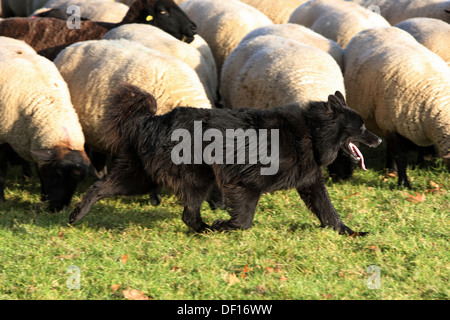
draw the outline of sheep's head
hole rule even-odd
[[[193,40],[196,33],[196,25],[173,0],[136,0],[131,6],[127,14],[124,18],[121,24],[128,23],[144,23],[153,25],[163,30],[180,40],[184,40],[189,43]]]
[[[49,211],[59,211],[69,204],[79,182],[84,179],[89,172],[91,165],[89,159],[84,151],[77,151],[62,147],[56,147],[47,149],[32,151],[32,154],[38,165],[39,174],[41,179],[42,191],[42,200],[49,200]]]

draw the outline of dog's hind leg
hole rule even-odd
[[[142,195],[147,193],[158,186],[148,179],[144,171],[136,168],[136,164],[132,164],[125,161],[118,161],[109,174],[100,180],[97,181],[91,186],[83,197],[81,202],[76,205],[69,218],[69,223],[73,224],[85,216],[97,201],[104,198],[119,195]]]
[[[223,191],[227,208],[229,208],[229,211],[231,218],[230,220],[215,220],[211,227],[214,230],[220,230],[249,229],[252,225],[256,207],[262,193],[245,188],[236,186],[227,186]]]
[[[308,208],[310,210],[317,216],[321,223],[322,227],[331,227],[338,231],[340,234],[347,233],[353,236],[357,235],[361,236],[367,234],[364,232],[355,232],[345,225],[340,218],[331,201],[325,185],[322,180],[321,176],[319,176],[315,183],[311,186],[304,188],[297,188],[298,193]]]

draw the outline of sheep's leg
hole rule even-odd
[[[216,220],[211,226],[213,230],[224,230],[249,229],[252,225],[256,207],[262,193],[238,186],[228,186],[223,191],[225,202],[230,214],[231,219],[227,220]]]
[[[148,179],[144,171],[139,168],[133,163],[129,163],[125,161],[120,161],[113,168],[109,174],[100,180],[96,181],[88,190],[80,203],[78,203],[70,215],[69,220],[70,223],[74,223],[84,217],[98,200],[108,197],[120,195],[130,196],[137,195],[142,195],[148,193],[157,186],[157,185]]]
[[[398,177],[398,186],[401,186],[402,184],[409,189],[411,189],[411,187],[407,177],[407,150],[406,146],[408,142],[403,138],[397,134],[386,137],[387,146],[393,160],[393,161],[397,167]]]
[[[7,162],[7,158],[5,149],[5,145],[1,146],[0,147],[0,201],[5,201],[4,191],[5,183],[7,168],[8,163]]]
[[[355,232],[345,225],[340,218],[331,201],[325,185],[320,176],[318,176],[315,183],[310,186],[297,188],[298,193],[310,211],[312,211],[318,218],[321,223],[322,227],[331,227],[338,231],[341,234],[346,233],[353,236],[362,236],[366,234],[365,232]]]

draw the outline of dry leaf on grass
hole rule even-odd
[[[240,282],[239,278],[237,277],[235,273],[231,273],[233,274],[227,274],[226,281],[227,279],[228,284],[232,285]]]
[[[125,298],[129,300],[149,300],[150,298],[142,293],[144,292],[133,289],[129,289],[127,290],[123,290],[122,293]]]
[[[424,194],[420,194],[416,192],[416,194],[415,196],[407,194],[409,198],[406,198],[406,200],[414,203],[420,203],[426,200],[426,198]]]
[[[126,254],[122,256],[120,260],[122,263],[127,263],[128,255],[126,255]]]
[[[431,180],[430,180],[429,184],[431,188],[424,191],[427,193],[431,193],[435,194],[444,192],[445,191],[441,188],[443,185],[444,184],[439,184]]]

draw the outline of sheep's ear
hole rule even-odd
[[[56,154],[55,150],[51,149],[43,149],[39,150],[32,150],[31,153],[35,159],[39,166],[53,161],[55,160]]]

